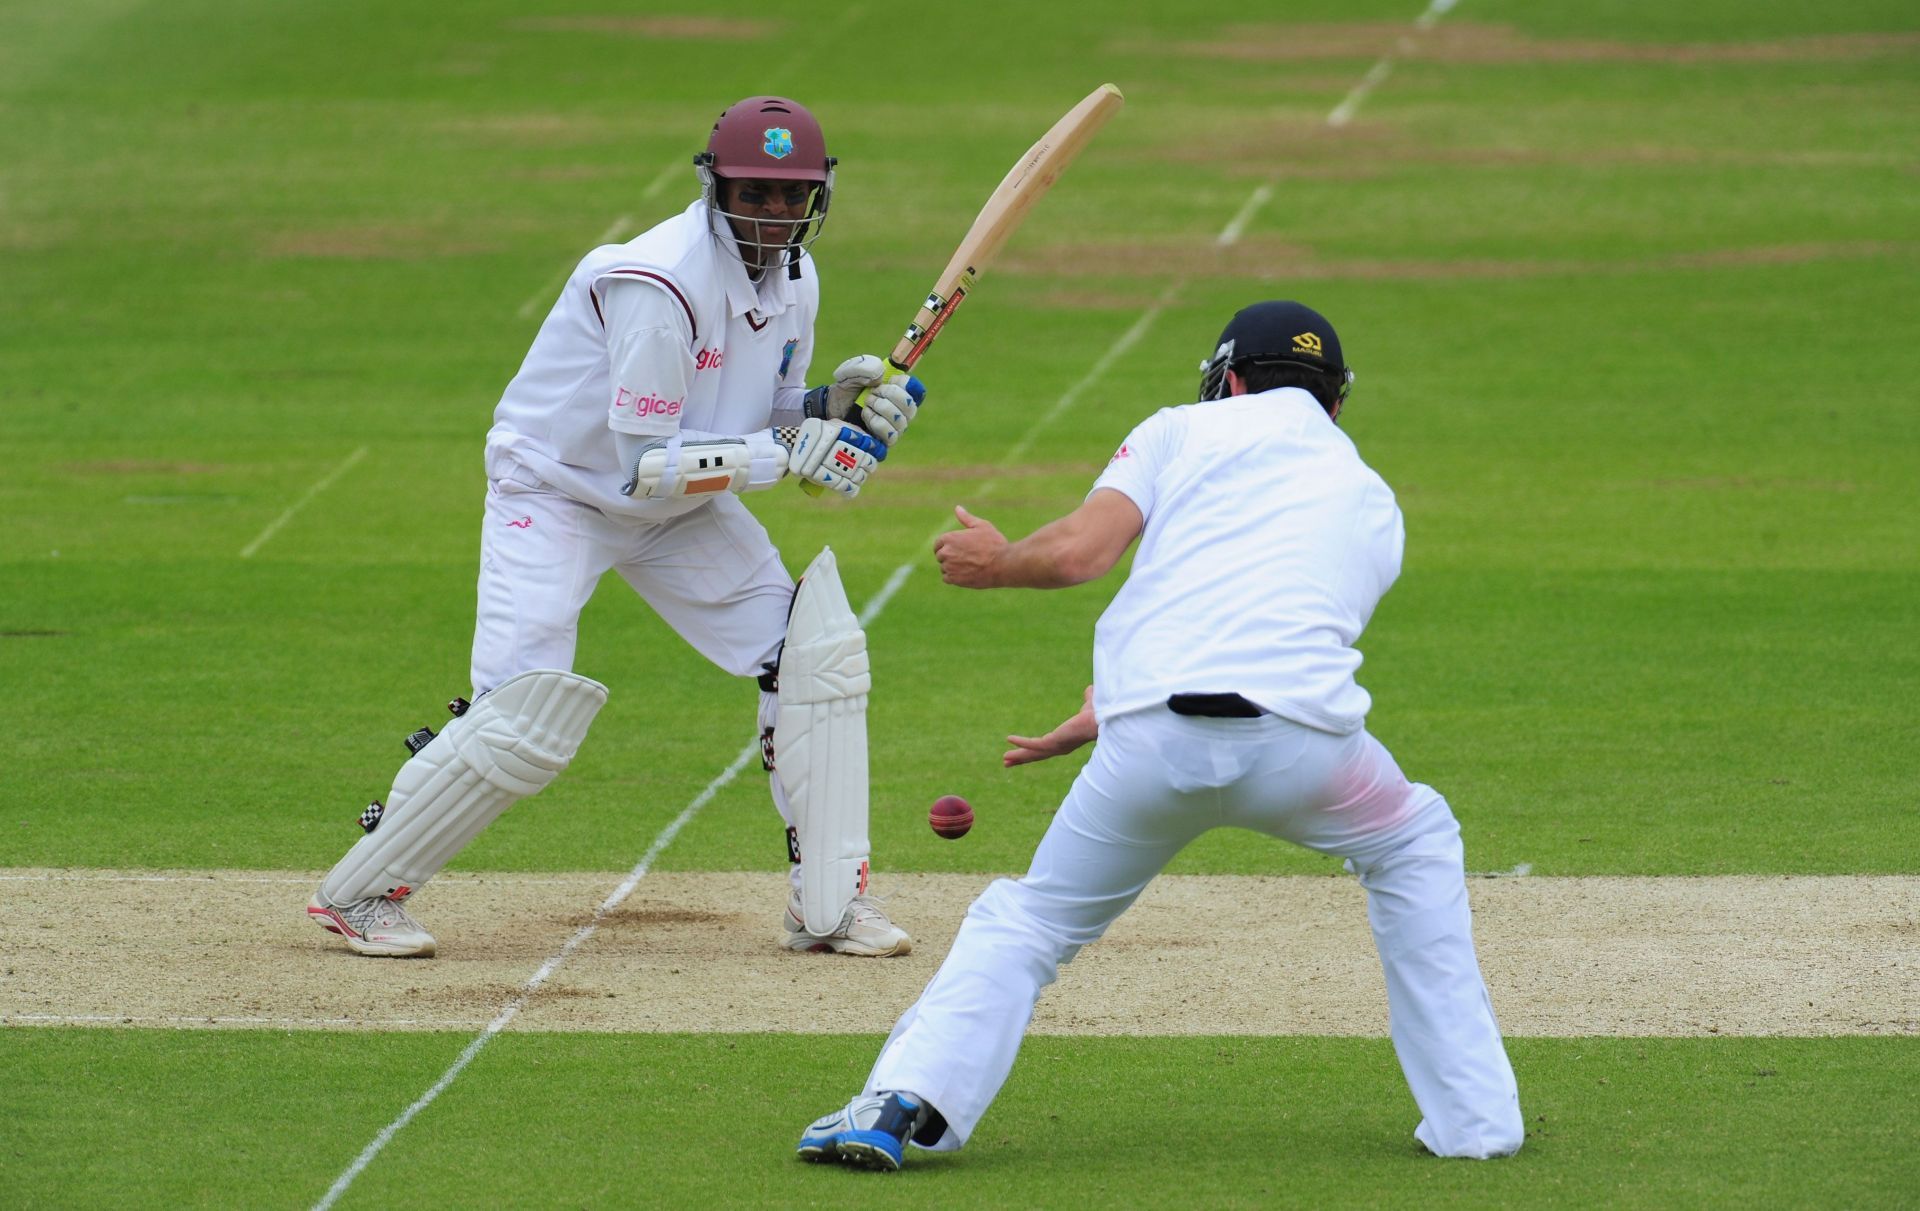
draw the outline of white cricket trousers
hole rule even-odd
[[[783,638],[794,586],[765,530],[736,496],[717,496],[698,509],[655,524],[617,521],[578,500],[503,478],[490,483],[485,506],[471,675],[475,693],[484,693],[511,676],[534,669],[573,669],[579,615],[605,572],[615,569],[672,629],[721,669],[736,675],[757,675],[776,654]]]
[[[471,677],[476,698],[514,675],[536,669],[573,670],[580,614],[605,572],[613,569],[673,630],[720,669],[735,675],[756,676],[779,655],[795,587],[765,529],[737,497],[718,494],[700,508],[658,523],[621,522],[563,494],[506,478],[490,481],[485,503]],[[777,695],[760,692],[758,724],[762,734],[777,721]],[[774,804],[788,827],[793,825],[791,808],[777,776],[768,776]],[[800,868],[795,864],[789,878],[797,887]]]
[[[1338,737],[1270,716],[1248,719],[1189,718],[1158,707],[1104,720],[1096,747],[1046,833],[1025,878],[997,880],[971,905],[947,959],[920,998],[896,1023],[867,1081],[866,1092],[896,1090],[915,1093],[943,1114],[949,1129],[932,1148],[947,1151],[963,1145],[1006,1080],[1041,991],[1084,945],[1096,941],[1184,845],[1211,828],[1241,826],[1345,859],[1367,893],[1369,919],[1385,975],[1392,1043],[1422,1115],[1414,1136],[1435,1155],[1483,1158],[1515,1153],[1525,1136],[1516,1087],[1474,951],[1459,827],[1443,797],[1429,787],[1408,782],[1389,753],[1365,731]]]

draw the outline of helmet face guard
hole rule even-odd
[[[721,185],[729,178],[714,169],[711,153],[702,153],[694,158],[702,189],[702,197],[711,213],[727,221],[722,241],[733,256],[745,262],[745,248],[755,249],[760,267],[770,266],[778,255],[788,255],[796,264],[799,251],[810,248],[821,233],[831,198],[835,160],[829,156],[823,181],[809,187],[806,211],[798,218],[777,220],[726,209]],[[769,240],[765,227],[779,225],[792,227],[786,238]]]
[[[706,151],[693,158],[709,213],[726,220],[725,231],[715,224],[724,246],[745,264],[750,249],[760,270],[772,265],[779,255],[787,255],[791,276],[797,276],[799,255],[819,237],[831,200],[836,159],[826,154],[819,124],[805,107],[785,98],[759,95],[730,106],[715,123]],[[807,183],[809,189],[804,213],[794,218],[777,220],[727,209],[721,182],[728,180],[764,180]],[[790,227],[784,238],[768,239],[768,226]]]

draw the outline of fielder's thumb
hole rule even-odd
[[[956,505],[954,509],[956,517],[963,526],[969,529],[990,525],[991,524],[972,514],[962,505]]]

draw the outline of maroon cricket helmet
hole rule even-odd
[[[775,96],[754,96],[728,107],[715,123],[704,155],[698,161],[717,175],[730,178],[751,178],[827,182],[835,159],[827,155],[820,124],[806,108],[793,100]]]

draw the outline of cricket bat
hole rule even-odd
[[[911,371],[976,284],[986,267],[1031,210],[1123,102],[1122,92],[1112,83],[1101,85],[1058,120],[1013,166],[986,201],[888,359],[892,371],[903,374]],[[808,481],[801,486],[813,495],[825,491],[821,485]]]

